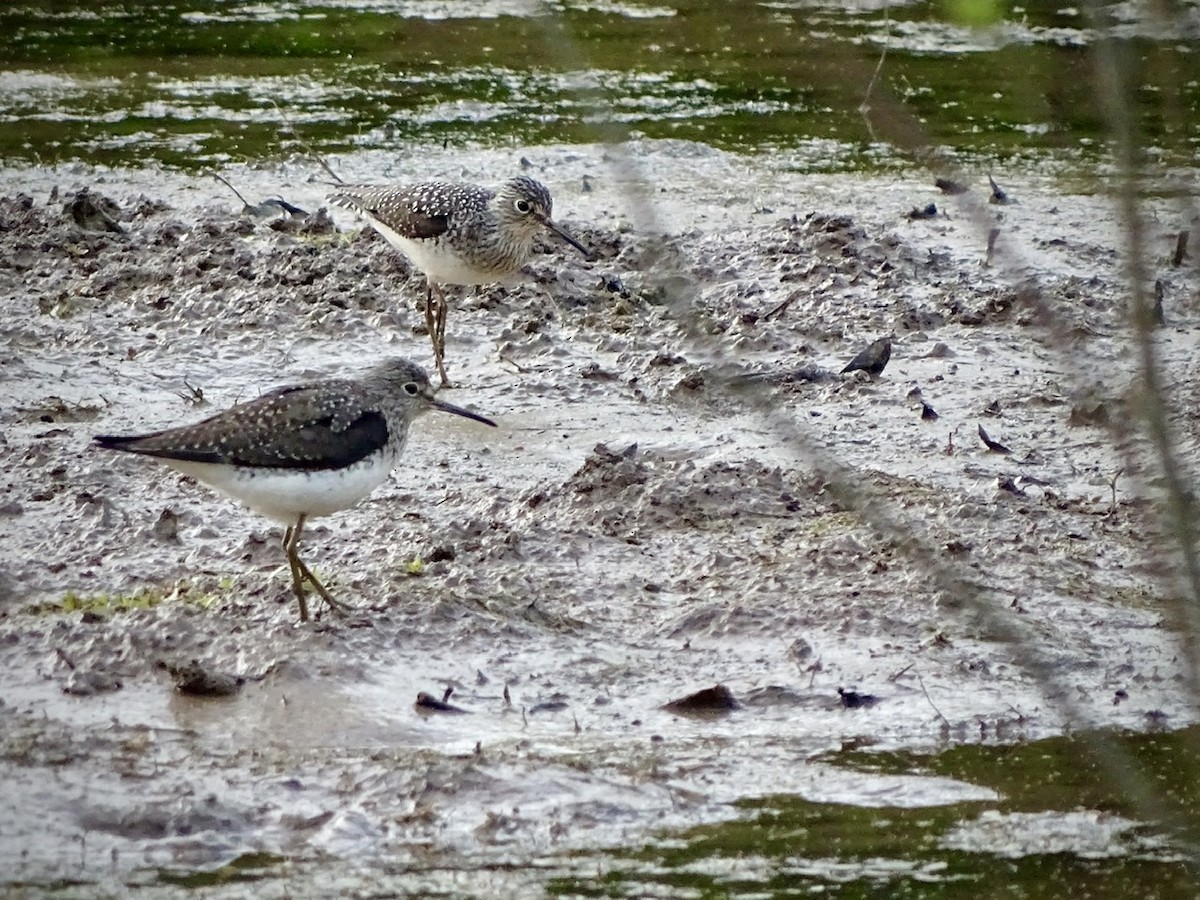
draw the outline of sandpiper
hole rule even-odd
[[[236,405],[195,424],[134,436],[99,435],[94,440],[100,447],[151,456],[286,526],[283,542],[302,623],[310,618],[303,583],[307,581],[333,610],[343,612],[348,608],[334,599],[299,557],[298,546],[305,521],[353,507],[384,481],[400,459],[413,418],[432,408],[495,426],[485,417],[436,398],[424,369],[405,359],[391,359],[375,366],[358,379],[332,379],[276,388],[253,400]]]
[[[548,229],[590,259],[589,251],[551,219],[552,199],[545,185],[527,176],[519,176],[494,189],[470,183],[429,182],[398,186],[341,186],[327,197],[329,203],[358,212],[425,275],[427,285],[426,322],[443,387],[449,383],[444,364],[447,306],[442,285],[486,285],[511,278],[530,260],[538,233]]]

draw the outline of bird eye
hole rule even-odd
[[[533,204],[527,199],[522,198],[516,200],[514,204],[516,210],[523,214],[527,214],[533,211]]]
[[[420,392],[419,386],[414,382],[409,382],[403,385],[403,390],[408,396],[413,397],[417,396]]]

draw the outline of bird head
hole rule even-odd
[[[552,220],[552,198],[547,188],[541,183],[527,176],[519,176],[505,183],[497,193],[496,202],[499,214],[505,221],[518,228],[530,238],[543,229],[549,230],[588,258],[592,257],[590,252]]]

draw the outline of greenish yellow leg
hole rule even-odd
[[[306,516],[300,515],[296,525],[285,530],[284,547],[292,574],[293,586],[299,605],[301,622],[306,622],[309,618],[307,603],[304,592],[303,581],[308,581],[333,612],[340,614],[350,614],[352,608],[336,600],[332,596],[300,558],[298,554],[298,547]]]

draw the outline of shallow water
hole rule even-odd
[[[792,163],[811,171],[878,170],[927,145],[942,146],[951,157],[1028,158],[1053,152],[1103,162],[1105,111],[1094,97],[1096,33],[1082,8],[1037,1],[976,28],[958,21],[937,4],[746,3],[732,20],[726,3],[591,2],[379,2],[249,4],[200,0],[185,5],[121,2],[0,5],[7,60],[0,76],[0,119],[18,126],[0,133],[0,158],[49,164],[78,158],[118,166],[156,161],[194,171],[242,160],[378,148],[404,155],[410,146],[435,142],[520,148],[547,143],[625,139],[631,136],[689,139],[741,152],[790,151]],[[1198,15],[1194,4],[1181,5],[1175,16],[1130,4],[1109,11],[1116,53],[1135,59],[1140,125],[1156,161],[1189,162],[1197,147],[1200,71],[1194,51]],[[867,91],[883,51],[887,60],[873,89]],[[859,111],[869,92],[870,116]]]

